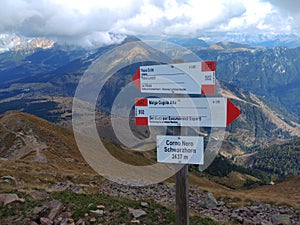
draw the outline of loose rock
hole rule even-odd
[[[104,211],[99,209],[95,210],[90,210],[91,213],[98,216],[103,216],[104,215]]]
[[[60,202],[56,200],[54,200],[49,203],[51,210],[48,216],[49,219],[52,220],[59,214],[62,212],[63,208],[63,204]]]
[[[4,206],[8,205],[12,203],[24,203],[25,201],[25,199],[21,198],[19,198],[17,194],[0,194],[0,203],[3,203]]]
[[[146,202],[141,202],[141,206],[145,208],[148,208],[149,206],[150,205]]]
[[[131,213],[132,214],[134,218],[138,218],[144,215],[146,215],[146,212],[144,210],[138,209],[128,208],[130,214]]]
[[[103,205],[99,205],[98,204],[97,209],[105,209],[105,206]]]
[[[42,217],[41,216],[40,221],[41,225],[52,225],[53,223],[53,221],[48,218]]]

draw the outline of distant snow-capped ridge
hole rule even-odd
[[[39,37],[37,38],[27,38],[13,34],[0,34],[0,53],[2,53],[8,51],[32,51],[37,48],[48,49],[53,47],[55,43],[55,41]]]
[[[283,46],[292,48],[299,47],[300,45],[300,35],[298,34],[262,34],[264,33],[258,34],[238,33],[224,32],[217,32],[213,33],[204,33],[203,35],[199,36],[199,38],[211,44],[222,41],[225,42],[232,42],[251,45],[252,46],[259,46],[270,47]]]

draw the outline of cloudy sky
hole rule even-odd
[[[62,0],[1,0],[0,15],[0,33],[13,33],[30,37],[43,36],[74,43],[80,43],[84,45],[99,43],[109,43],[112,39],[108,33],[140,35],[154,35],[166,37],[171,36],[189,36],[198,37],[207,32],[218,32],[241,33],[254,35],[259,34],[273,35],[280,34],[295,34],[300,36],[300,7],[299,0],[175,0]]]

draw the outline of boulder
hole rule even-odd
[[[272,224],[277,225],[282,224],[287,225],[291,224],[290,217],[288,215],[274,214],[271,218]]]
[[[132,214],[134,218],[138,218],[142,216],[147,214],[144,210],[140,209],[138,209],[128,208],[130,214],[131,213]]]
[[[150,205],[146,202],[141,202],[141,204],[140,205],[145,208],[148,208],[149,206]]]
[[[46,192],[35,190],[34,190],[28,195],[35,200],[43,200],[49,198],[49,194]]]
[[[0,203],[3,203],[4,207],[5,206],[12,203],[24,203],[25,201],[25,199],[21,198],[19,198],[17,194],[0,194]]]
[[[40,221],[41,225],[52,225],[53,223],[53,221],[48,218],[42,217],[41,216]]]
[[[49,215],[48,213],[48,218],[51,220],[53,220],[56,216],[62,212],[63,208],[64,207],[62,203],[56,200],[54,200],[50,202],[49,201],[49,205],[51,209]]]
[[[95,210],[90,210],[91,213],[98,216],[103,216],[104,215],[104,211],[99,209]]]
[[[217,205],[217,201],[213,195],[213,194],[209,192],[205,192],[207,193],[204,193],[204,198],[199,201],[201,201],[200,204],[201,207],[211,209],[216,207]]]

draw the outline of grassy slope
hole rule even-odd
[[[92,180],[97,179],[101,181],[95,172],[88,167],[78,150],[74,139],[72,131],[50,123],[37,117],[22,113],[15,112],[10,115],[10,119],[6,122],[6,126],[12,125],[17,121],[24,121],[28,124],[34,125],[36,130],[41,137],[41,140],[47,140],[49,146],[51,142],[51,147],[44,151],[49,163],[33,162],[29,160],[32,156],[30,154],[23,158],[14,162],[5,161],[1,161],[0,177],[10,175],[20,181],[20,188],[41,188],[58,181],[63,181],[70,180],[75,183],[88,183]],[[212,192],[217,198],[222,197],[235,199],[242,204],[248,201],[255,201],[272,202],[276,204],[287,204],[299,208],[300,203],[299,196],[300,179],[296,178],[292,178],[277,185],[272,186],[270,185],[254,188],[247,190],[232,190],[214,182],[204,177],[190,173],[189,178],[190,185],[198,184],[201,189]],[[124,150],[110,142],[106,142],[106,146],[112,154],[121,161],[138,166],[139,165],[148,165],[154,163],[153,156],[154,152],[150,153],[138,153],[128,150]],[[1,192],[14,189],[15,187],[1,182]],[[74,161],[67,160],[65,159],[73,159]],[[24,123],[20,125],[24,128]],[[174,180],[170,177],[169,181]],[[3,121],[3,116],[0,120]]]

